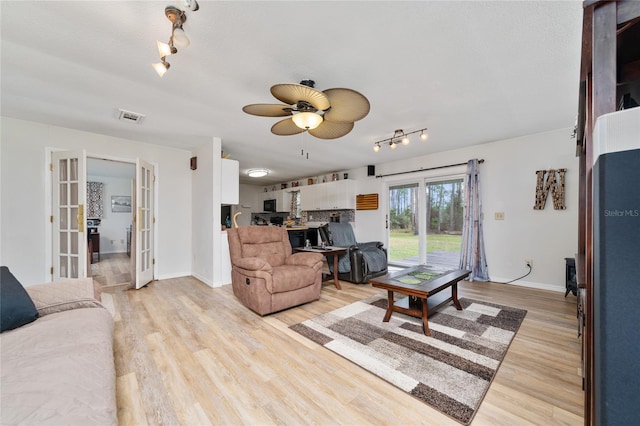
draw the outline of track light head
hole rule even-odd
[[[166,72],[170,67],[170,64],[164,60],[164,58],[163,57],[161,63],[156,63],[152,64],[152,66],[160,77],[163,77]]]

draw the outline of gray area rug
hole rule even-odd
[[[386,292],[291,326],[291,329],[346,358],[463,424],[470,423],[485,395],[510,344],[526,314],[524,310],[463,298],[459,299],[464,310],[458,312],[454,306],[443,308],[429,317],[431,336],[425,336],[422,330],[421,319],[395,313],[387,324],[382,321],[387,305]]]

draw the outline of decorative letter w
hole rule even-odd
[[[565,174],[567,169],[557,169],[559,183],[556,179],[556,170],[552,169],[548,170],[549,171],[543,170],[536,171],[537,176],[536,195],[536,199],[534,207],[535,210],[540,210],[544,209],[549,191],[552,193],[553,205],[555,210],[562,210],[566,209],[564,204]],[[547,174],[546,181],[545,180],[545,174]]]

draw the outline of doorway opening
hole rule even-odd
[[[87,201],[87,155],[85,150],[67,151],[50,149],[49,154],[51,161],[49,167],[51,173],[47,175],[51,190],[47,195],[47,203],[51,205],[50,216],[50,231],[47,246],[52,249],[49,253],[52,263],[49,271],[52,280],[63,278],[78,278],[92,276],[90,260],[101,259],[104,252],[111,250],[113,245],[121,244],[131,254],[130,279],[137,290],[154,279],[157,272],[157,264],[154,257],[156,240],[154,236],[156,232],[155,209],[157,185],[154,165],[137,157],[134,163],[124,159],[113,159],[99,158],[111,165],[122,163],[133,166],[135,171],[135,180],[130,180],[126,175],[127,189],[121,189],[122,193],[107,195],[97,205],[102,207],[102,213],[125,213],[124,237],[104,238],[94,232],[88,232],[87,228],[97,231],[105,222],[92,211],[88,216]],[[90,173],[104,176],[110,173],[96,171],[95,165]],[[130,238],[126,228],[131,229]]]
[[[134,184],[136,176],[136,163],[87,157],[87,234],[89,241],[89,268],[87,275],[93,277],[94,281],[100,284],[102,291],[111,292],[115,290],[132,286],[135,268],[131,255],[131,235],[133,219],[132,204],[135,188]]]

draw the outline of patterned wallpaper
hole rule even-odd
[[[103,216],[104,203],[103,200],[103,188],[104,184],[101,182],[87,182],[87,207],[86,218],[102,218]]]

